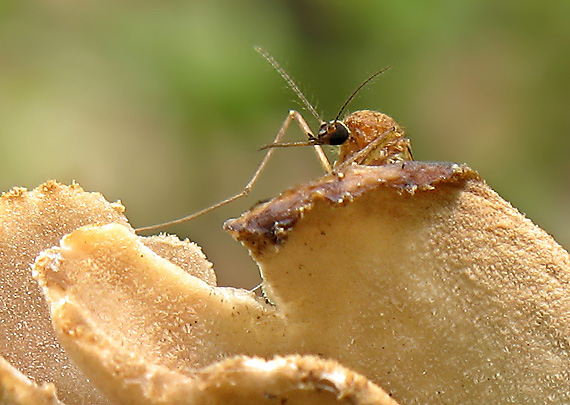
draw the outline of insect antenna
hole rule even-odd
[[[255,50],[263,56],[283,78],[286,82],[289,87],[293,90],[309,111],[321,124],[324,122],[315,109],[302,92],[296,84],[295,82],[279,64],[271,55],[261,48],[256,46]]]
[[[343,112],[348,105],[353,99],[360,90],[366,85],[379,75],[385,72],[391,68],[391,66],[388,66],[374,73],[358,86],[348,98],[342,106],[334,120],[331,122],[337,122]]]

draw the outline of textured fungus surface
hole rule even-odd
[[[39,252],[54,244],[37,258],[33,272],[47,301],[54,332],[47,326],[47,311],[31,316],[23,308],[19,318],[45,325],[38,332],[47,335],[86,377],[39,379],[17,359],[36,352],[33,339],[9,347],[8,360],[25,374],[21,375],[2,362],[0,383],[5,393],[28,392],[28,404],[55,401],[53,386],[65,395],[65,403],[79,403],[90,391],[99,395],[92,403],[108,400],[123,403],[271,403],[288,401],[298,403],[486,403],[509,402],[519,403],[570,402],[570,256],[548,235],[501,198],[468,167],[445,163],[403,162],[377,167],[352,166],[288,191],[225,225],[228,230],[250,250],[262,273],[264,300],[245,290],[217,286],[211,266],[193,244],[170,237],[139,238],[126,223],[119,206],[108,205],[99,195],[52,184],[29,193],[17,189],[2,199],[2,226],[7,236],[2,245],[4,273],[13,278],[13,269],[23,274]],[[22,297],[12,313],[29,304],[28,298]],[[97,206],[94,220],[83,217]],[[18,296],[20,289],[7,290],[11,296]],[[21,396],[5,396],[15,404]],[[26,272],[27,286],[35,283]]]
[[[55,387],[59,398],[69,404],[78,403],[108,403],[96,387],[88,381],[83,372],[72,362],[56,337],[52,327],[49,310],[41,290],[31,273],[35,259],[43,250],[58,244],[63,236],[84,225],[114,223],[129,227],[122,204],[107,202],[101,194],[84,192],[78,185],[65,186],[51,180],[31,191],[21,188],[14,188],[0,197],[0,280],[1,304],[0,347],[0,402],[28,404],[43,403],[55,403]],[[215,285],[215,276],[210,264],[196,245],[172,236],[153,236],[139,239],[142,243],[169,260],[210,284]],[[89,271],[82,276],[88,277]]]

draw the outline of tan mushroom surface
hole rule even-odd
[[[227,403],[228,398],[243,404],[265,400],[270,404],[277,398],[313,403],[329,402],[366,403],[393,403],[389,396],[365,378],[335,363],[332,372],[326,360],[316,358],[290,357],[267,361],[242,355],[254,355],[271,360],[279,350],[272,338],[285,335],[286,323],[273,307],[246,291],[225,287],[215,287],[184,271],[147,248],[131,230],[119,224],[83,227],[64,237],[60,247],[47,250],[38,259],[36,271],[50,303],[56,333],[69,354],[110,399],[123,403]]]
[[[568,402],[570,374],[570,256],[552,238],[497,195],[471,168],[450,164],[407,162],[383,166],[353,166],[292,189],[226,224],[226,228],[249,249],[260,267],[266,301],[244,290],[215,286],[188,274],[143,245],[128,227],[117,224],[84,227],[63,238],[59,247],[46,251],[38,261],[34,272],[43,287],[51,309],[57,335],[72,358],[107,396],[115,400],[153,403],[183,398],[207,402],[205,393],[236,386],[229,372],[212,379],[212,370],[240,364],[238,375],[261,386],[264,400],[296,398],[274,381],[284,376],[274,365],[284,360],[273,356],[311,355],[340,362],[345,374],[369,379],[360,391],[353,386],[336,385],[334,390],[323,390],[334,400],[358,401],[374,392],[381,393],[380,386],[400,403]],[[273,379],[265,380],[243,364],[275,372]],[[374,401],[391,401],[385,394]],[[308,387],[301,378],[295,387]],[[317,358],[303,357],[309,363]]]
[[[165,235],[145,237],[135,236],[122,213],[124,209],[120,204],[109,204],[99,193],[86,193],[78,185],[64,186],[55,182],[49,182],[32,191],[16,188],[2,195],[0,203],[2,290],[2,355],[6,358],[0,358],[0,404],[108,403],[109,399],[122,403],[243,403],[290,400],[296,403],[395,403],[385,392],[362,376],[332,360],[298,355],[262,358],[239,356],[219,362],[224,356],[184,364],[184,358],[199,358],[202,349],[198,346],[183,347],[184,338],[177,342],[178,334],[192,329],[192,323],[175,323],[185,318],[196,323],[200,304],[181,309],[178,294],[186,288],[216,292],[216,282],[212,267],[195,244]],[[82,228],[65,239],[72,240],[90,229],[104,230],[100,247],[94,239],[79,242],[81,248],[65,251],[77,259],[77,253],[100,251],[101,246],[109,246],[108,257],[87,259],[85,264],[66,273],[57,269],[51,276],[67,288],[67,293],[57,297],[58,288],[46,289],[48,298],[61,299],[51,305],[54,327],[63,339],[58,340],[51,325],[50,314],[39,287],[30,275],[36,254],[57,243],[63,235],[89,223],[111,225]],[[130,274],[131,262],[123,269],[115,267],[126,252],[132,262],[132,254],[150,257],[149,268],[138,268]],[[252,294],[231,288],[215,295],[233,300],[252,299]],[[153,270],[157,260],[168,269],[163,272]],[[101,260],[114,264],[100,269],[96,267]],[[211,313],[213,326],[218,323],[215,308]],[[207,343],[207,336],[203,335],[195,343]],[[75,286],[68,285],[72,275],[77,278]],[[22,322],[26,325],[25,334],[20,333]],[[227,346],[231,346],[231,332],[227,337]],[[116,231],[125,239],[114,238]],[[129,294],[132,286],[137,294]],[[167,297],[173,290],[176,296]],[[43,260],[49,258],[49,249]],[[97,382],[103,393],[96,388]]]
[[[192,403],[227,403],[228,397],[239,403],[297,399],[302,403],[319,403],[314,395],[325,395],[329,400],[362,403],[390,403],[381,387],[400,403],[519,403],[568,402],[570,374],[570,255],[548,235],[496,194],[475,172],[464,166],[441,163],[407,162],[383,166],[352,166],[293,189],[227,223],[226,228],[250,250],[263,273],[265,300],[250,292],[226,287],[218,287],[186,272],[146,247],[129,227],[119,224],[83,227],[62,238],[60,245],[41,254],[34,271],[48,299],[56,333],[71,358],[108,397],[119,402],[146,403],[172,403],[183,399]]]
[[[431,403],[570,402],[570,256],[554,240],[495,193],[470,168],[449,164],[407,162],[403,164],[374,167],[359,166],[348,169],[340,179],[328,176],[312,184],[287,192],[273,202],[260,206],[236,220],[228,222],[226,227],[250,249],[262,272],[268,297],[285,315],[289,323],[298,325],[295,338],[301,351],[332,357],[372,379],[402,403]]]
[[[56,401],[53,385],[57,390],[57,396],[68,404],[79,403],[108,403],[106,399],[69,358],[55,336],[51,323],[49,310],[40,288],[31,273],[35,259],[41,251],[58,244],[62,236],[82,226],[89,224],[118,223],[128,227],[123,205],[107,202],[100,193],[86,193],[78,185],[65,186],[51,180],[31,191],[16,187],[0,197],[0,356],[0,402],[30,404]],[[215,285],[215,276],[211,267],[200,250],[195,244],[179,240],[173,236],[153,236],[138,239],[152,249],[211,285]]]
[[[58,399],[56,395],[56,390],[54,384],[50,383],[44,383],[40,385],[33,382],[27,377],[7,362],[4,358],[0,357],[0,403],[5,404],[26,404],[30,405],[43,404],[63,404]]]
[[[60,398],[68,398],[68,392],[80,401],[104,401],[97,389],[90,384],[80,370],[72,364],[54,335],[48,310],[43,294],[31,274],[31,269],[36,258],[41,251],[59,243],[62,236],[85,224],[117,222],[127,225],[127,221],[122,212],[122,206],[109,204],[101,195],[84,193],[78,185],[66,187],[54,182],[49,182],[32,191],[16,188],[2,195],[0,202],[0,259],[2,306],[0,332],[0,354],[14,367],[37,383],[54,383],[58,388]]]

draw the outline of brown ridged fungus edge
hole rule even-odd
[[[326,201],[335,206],[344,206],[360,196],[377,188],[392,188],[399,192],[412,194],[418,191],[432,190],[440,184],[462,187],[465,181],[480,180],[479,175],[467,166],[443,162],[428,162],[408,161],[395,164],[380,166],[351,166],[339,174],[330,174],[310,183],[290,189],[268,202],[258,205],[239,218],[227,221],[224,227],[235,239],[243,243],[255,255],[261,255],[265,249],[270,247],[276,250],[286,241],[288,233],[303,216],[305,211],[312,209],[317,202]]]

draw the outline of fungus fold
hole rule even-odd
[[[351,166],[290,190],[226,223],[225,228],[249,249],[263,276],[263,298],[245,290],[217,286],[212,266],[195,244],[169,236],[140,237],[129,227],[121,205],[107,203],[99,194],[50,182],[32,191],[16,189],[3,195],[0,205],[2,288],[2,361],[0,365],[0,394],[9,403],[104,403],[108,401],[126,403],[309,403],[468,403],[570,401],[570,255],[547,234],[500,197],[470,168],[448,163],[406,162],[381,166]]]

